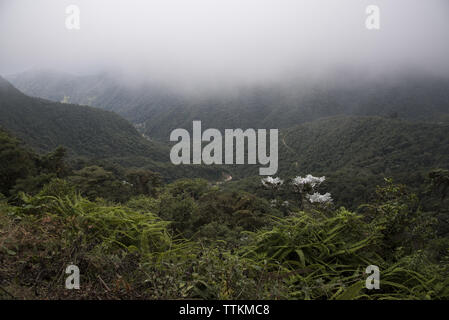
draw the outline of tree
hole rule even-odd
[[[123,202],[128,200],[132,194],[132,185],[126,181],[117,179],[112,172],[107,171],[101,167],[93,165],[74,172],[74,175],[69,177],[69,181],[75,185],[76,189],[88,198],[93,200],[98,197],[110,200],[115,200],[119,202]]]
[[[132,185],[133,193],[136,195],[142,194],[145,195],[156,196],[158,189],[162,185],[161,178],[160,174],[148,170],[136,169],[132,169],[127,171],[126,176],[126,181]]]
[[[6,196],[10,196],[12,195],[11,191],[16,184],[17,180],[25,178],[30,175],[36,174],[37,171],[35,163],[37,156],[21,147],[19,141],[0,129],[0,192]]]

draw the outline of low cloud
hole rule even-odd
[[[449,71],[449,3],[444,0],[369,0],[346,0],[342,1],[324,0],[67,0],[0,0],[0,74],[14,73],[34,68],[47,68],[76,73],[91,73],[107,70],[118,70],[131,74],[170,82],[206,84],[221,82],[251,83],[261,81],[272,81],[298,75],[313,77],[352,69],[365,74],[380,74],[400,72],[404,70],[416,70],[446,75]],[[375,31],[365,29],[366,9],[367,5],[378,5],[381,11],[381,29]],[[80,30],[67,30],[65,24],[65,8],[73,3],[81,9]]]

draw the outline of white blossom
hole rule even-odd
[[[319,177],[315,177],[309,174],[304,178],[300,176],[298,176],[293,179],[292,184],[302,190],[303,189],[305,185],[309,185],[312,189],[318,186],[323,182],[325,181],[325,176]]]
[[[279,187],[285,182],[278,177],[275,178],[271,177],[267,177],[261,180],[262,184],[266,187],[270,187],[275,188]]]
[[[332,203],[333,200],[332,200],[330,192],[323,195],[316,192],[317,193],[315,193],[311,195],[310,194],[306,195],[307,199],[312,203],[318,203],[325,204]]]

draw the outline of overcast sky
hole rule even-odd
[[[120,70],[167,80],[172,79],[202,83],[223,79],[234,81],[254,81],[298,74],[322,74],[334,70],[352,69],[369,73],[385,73],[403,70],[417,70],[445,74],[449,72],[449,1],[443,0],[195,0],[0,0],[0,74],[9,74],[30,69],[54,69],[76,73],[91,73],[106,69]],[[381,11],[381,30],[375,31],[365,29],[366,9],[367,5],[378,5]],[[80,11],[80,31],[66,30],[66,7],[71,4],[79,5]]]

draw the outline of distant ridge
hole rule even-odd
[[[345,74],[343,82],[340,74],[335,74],[325,81],[316,81],[294,80],[265,85],[238,87],[227,92],[225,88],[211,92],[190,94],[151,82],[135,83],[115,74],[104,73],[85,76],[76,76],[63,73],[47,71],[30,71],[7,77],[15,86],[27,94],[57,101],[66,100],[71,103],[84,104],[116,112],[139,127],[139,131],[153,138],[167,141],[171,131],[176,128],[190,128],[193,120],[201,120],[204,127],[221,129],[230,128],[275,128],[284,129],[303,123],[326,117],[344,115],[394,117],[410,120],[437,120],[443,114],[449,114],[449,79],[432,75],[411,72],[387,78],[365,79],[359,75]]]
[[[127,156],[145,156],[155,160],[163,161],[168,159],[167,153],[158,146],[142,137],[129,122],[114,113],[91,107],[78,105],[57,103],[39,98],[30,97],[22,93],[2,77],[0,77],[0,125],[21,139],[39,152],[47,152],[61,145],[67,148],[71,154],[101,158]]]

